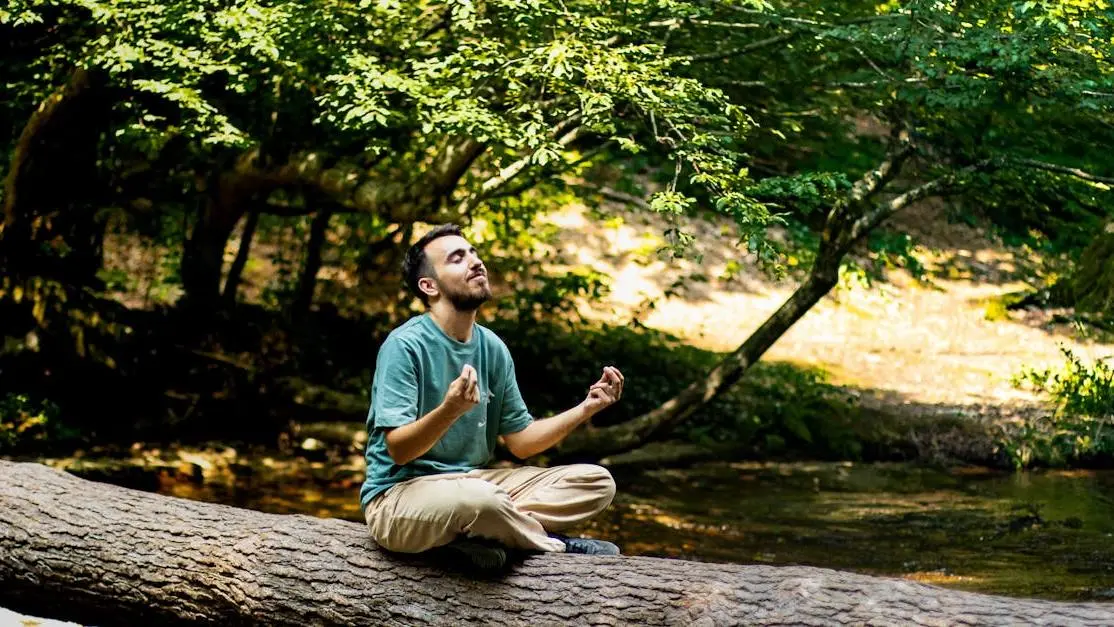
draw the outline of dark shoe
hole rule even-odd
[[[447,559],[457,566],[475,569],[481,571],[495,571],[503,569],[507,563],[507,554],[504,548],[490,544],[467,539],[458,539],[435,550],[441,556]]]
[[[594,555],[616,556],[621,554],[619,547],[615,544],[607,541],[584,538],[574,538],[552,533],[548,536],[561,540],[565,545],[567,553]]]

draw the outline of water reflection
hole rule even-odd
[[[691,469],[654,471],[624,478],[625,496],[619,506],[584,529],[589,533],[618,538],[630,553],[707,561],[810,565],[882,575],[895,575],[967,590],[1056,599],[1102,599],[1114,594],[1114,547],[1110,546],[1114,528],[1114,473],[1085,471],[1063,472],[996,473],[983,469],[938,470],[901,465],[801,464],[710,464]]]

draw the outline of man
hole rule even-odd
[[[556,416],[535,420],[525,406],[516,381],[513,361],[507,347],[492,331],[476,323],[476,311],[491,295],[485,265],[455,224],[436,226],[409,249],[402,267],[408,286],[429,309],[392,331],[378,353],[368,420],[367,471],[360,498],[373,539],[384,549],[412,554],[435,549],[482,569],[500,568],[507,562],[506,548],[534,551],[617,555],[620,549],[612,543],[557,534],[593,516],[611,504],[616,484],[606,468],[583,464],[545,468],[488,469],[499,436],[514,456],[524,459],[556,445],[575,428],[621,398],[625,378],[616,368],[606,367],[580,404]]]

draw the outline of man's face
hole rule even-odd
[[[445,236],[434,240],[427,245],[425,251],[427,259],[434,271],[434,278],[419,280],[419,286],[424,281],[432,281],[441,295],[459,311],[474,311],[492,296],[486,270],[476,251],[462,236]]]

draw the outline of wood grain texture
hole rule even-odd
[[[87,481],[41,465],[0,461],[0,605],[26,613],[98,624],[309,625],[947,625],[1114,625],[1114,605],[1017,599],[954,591],[917,583],[814,568],[711,564],[642,557],[602,557],[555,554],[532,556],[497,578],[478,579],[438,569],[414,557],[396,557],[376,549],[362,524],[296,515],[278,515],[181,499]]]

